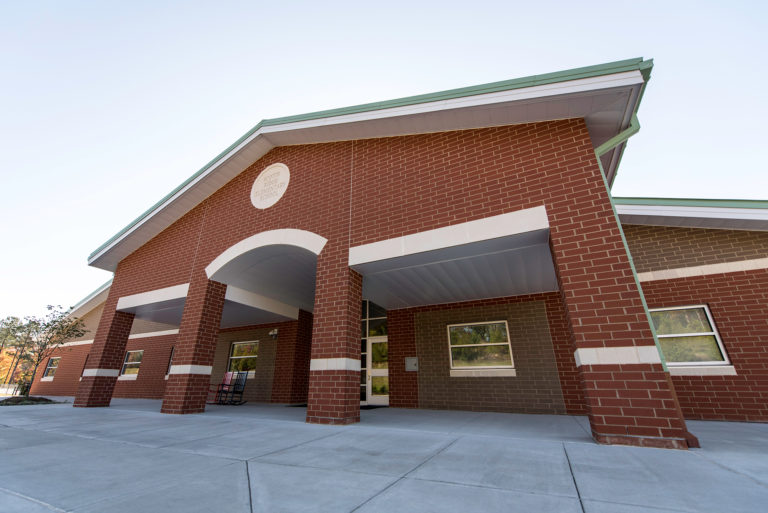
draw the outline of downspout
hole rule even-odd
[[[622,144],[627,142],[629,138],[639,132],[640,126],[636,113],[633,113],[629,127],[596,148],[595,151],[596,157],[608,195],[613,213],[620,232],[621,236],[637,288],[640,293],[641,300],[664,371],[668,373],[668,369],[649,310],[636,270],[635,266],[623,229],[622,225],[615,207],[609,184],[601,162],[600,157],[609,151]]]

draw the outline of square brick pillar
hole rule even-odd
[[[550,225],[550,242],[574,353],[589,413],[592,435],[600,443],[620,444],[684,449],[697,443],[688,432],[674,390],[663,367],[650,325],[639,284],[636,280],[617,217],[613,210],[606,185],[590,144],[585,146],[583,159],[565,168],[551,191],[553,199],[546,204]]]
[[[88,358],[87,365],[83,372],[82,379],[79,384],[73,407],[109,407],[111,400],[112,394],[124,360],[126,346],[134,318],[134,314],[116,311],[117,297],[109,297],[102,314]]]
[[[161,413],[178,414],[200,413],[204,411],[210,383],[210,378],[221,320],[227,285],[209,280],[202,271],[192,282],[186,299],[170,374],[165,390]]]
[[[362,275],[348,268],[346,252],[327,248],[318,258],[314,319],[310,368],[307,422],[329,424],[349,424],[360,421],[360,362]]]
[[[279,328],[277,343],[271,402],[294,404],[307,402],[313,318],[313,314],[300,309],[298,320],[284,327]]]

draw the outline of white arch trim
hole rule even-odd
[[[248,252],[261,247],[273,245],[290,245],[302,248],[319,255],[327,242],[326,238],[308,231],[295,229],[279,229],[262,232],[245,239],[228,248],[212,261],[206,268],[206,273],[209,279],[227,264],[236,258]]]

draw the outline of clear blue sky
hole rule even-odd
[[[768,118],[765,19],[765,2],[525,2],[409,2],[105,1],[8,1],[0,4],[0,316],[38,314],[49,303],[71,306],[111,276],[85,264],[88,254],[262,119],[430,92],[635,57],[655,58],[655,67],[639,113],[642,129],[629,143],[614,190],[615,195],[640,196],[768,199],[768,174],[765,163],[765,123]]]

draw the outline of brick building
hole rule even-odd
[[[111,397],[161,398],[163,413],[203,412],[209,385],[219,383],[227,370],[248,370],[247,400],[307,405],[307,422],[342,424],[358,422],[361,403],[398,407],[589,415],[593,436],[598,442],[685,448],[698,443],[686,429],[685,418],[768,421],[768,269],[768,202],[612,198],[610,190],[628,139],[638,131],[637,111],[653,62],[637,59],[385,102],[263,121],[88,257],[90,265],[115,272],[113,279],[74,308],[91,332],[59,349],[35,379],[33,394],[75,396],[75,407],[109,406]]]

